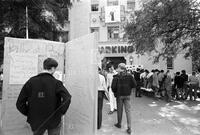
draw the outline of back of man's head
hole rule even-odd
[[[180,71],[183,73],[181,74],[186,74],[186,71],[184,70]]]
[[[51,58],[48,58],[44,60],[43,65],[44,70],[49,70],[53,67],[57,68],[58,64],[58,63],[55,59]]]
[[[193,70],[192,75],[196,75],[196,71],[195,73]]]
[[[140,68],[137,68],[136,71],[139,72],[140,70]]]
[[[198,68],[198,72],[200,73],[200,68]]]
[[[176,75],[180,75],[180,72],[176,72]]]
[[[125,71],[126,70],[126,66],[125,63],[120,63],[118,66],[118,68]]]

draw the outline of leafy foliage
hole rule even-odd
[[[28,8],[28,22],[29,38],[39,38],[57,41],[57,34],[60,29],[64,24],[64,22],[68,20],[68,9],[71,5],[70,0],[0,0],[0,62],[3,56],[3,49],[4,37],[8,36],[10,37],[25,38],[26,36],[26,5]]]
[[[185,57],[189,57],[192,55],[197,55],[191,50],[195,50],[194,48],[198,46],[196,43],[200,41],[199,37],[200,35],[200,8],[199,3],[195,0],[151,0],[151,1],[144,3],[141,10],[135,12],[135,16],[132,17],[132,22],[128,23],[125,29],[129,41],[136,49],[136,53],[143,54],[147,52],[154,52],[155,56],[155,61],[158,61],[160,57],[164,58],[171,57],[175,57],[179,52],[184,50],[185,54]],[[158,39],[162,41],[162,44],[158,44]]]
[[[42,38],[51,40],[55,40],[52,35],[58,31],[59,27],[57,26],[61,26],[65,23],[63,22],[68,19],[68,8],[70,5],[70,0],[18,0],[0,0],[1,7],[0,8],[0,12],[1,16],[0,21],[0,26],[2,31],[0,31],[2,38],[2,35],[16,37],[25,37],[26,19],[26,4],[28,8],[29,37],[32,38]],[[6,35],[5,34],[4,32],[6,32]],[[8,29],[10,30],[5,30]]]

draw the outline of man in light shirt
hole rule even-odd
[[[190,100],[196,100],[197,96],[197,90],[199,85],[199,81],[197,77],[196,76],[196,72],[192,72],[192,74],[193,75],[189,76],[189,83],[190,89],[186,96],[186,100],[189,94],[190,97]],[[193,95],[193,89],[194,91],[194,99],[192,99]]]
[[[107,86],[109,93],[110,111],[108,114],[112,114],[113,112],[117,110],[116,98],[115,98],[111,88],[112,80],[113,80],[113,76],[117,74],[115,70],[114,69],[113,65],[109,65],[108,67],[108,71],[109,71],[107,75]]]
[[[97,125],[98,127],[96,128],[100,129],[101,128],[102,120],[102,116],[103,102],[103,98],[106,91],[107,93],[107,90],[105,78],[101,73],[101,69],[99,67],[98,70],[99,73],[98,76],[99,76],[98,91],[98,112]]]

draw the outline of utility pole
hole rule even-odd
[[[28,4],[27,0],[26,1],[26,39],[30,38],[29,37],[28,24]]]

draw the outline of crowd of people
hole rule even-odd
[[[152,93],[154,98],[158,99],[163,99],[169,102],[176,100],[187,100],[188,98],[195,101],[198,97],[198,91],[200,87],[200,69],[196,72],[192,72],[192,75],[187,74],[185,70],[179,72],[173,73],[169,70],[166,71],[162,70],[154,69],[150,71],[146,69],[138,68],[134,70],[127,69],[124,63],[120,63],[115,71],[113,64],[108,64],[106,70],[101,70],[99,67],[99,73],[100,83],[98,89],[98,129],[102,128],[101,127],[102,117],[103,99],[105,94],[108,99],[110,106],[110,110],[107,114],[113,114],[116,110],[117,114],[117,123],[113,125],[118,128],[121,128],[122,115],[123,111],[123,105],[125,109],[127,121],[127,133],[131,133],[131,109],[130,100],[131,92],[135,87],[135,97],[140,99],[145,92]]]
[[[155,69],[150,72],[148,70],[138,69],[135,71],[130,71],[131,74],[135,77],[137,84],[136,93],[136,97],[137,97],[139,92],[139,98],[140,96],[142,91],[146,91],[153,92],[155,98],[162,98],[166,99],[167,103],[173,100],[186,100],[189,96],[190,100],[196,100],[198,96],[197,97],[197,92],[200,87],[200,70],[199,68],[198,73],[192,71],[192,75],[188,75],[185,70],[180,71],[182,72],[177,72],[174,74],[170,72],[170,69],[165,72],[162,70]]]
[[[131,100],[130,102],[131,96],[130,98],[131,94],[133,88],[136,88],[136,82],[133,76],[126,71],[126,66],[124,63],[120,63],[118,66],[118,70],[116,71],[114,70],[113,65],[111,65],[107,66],[108,69],[106,74],[102,72],[102,71],[99,67],[99,81],[100,79],[98,86],[98,109],[97,128],[99,129],[101,128],[102,118],[103,98],[104,96],[102,95],[108,95],[110,107],[110,112],[107,114],[111,114],[116,111],[117,113],[117,123],[113,125],[117,128],[121,128],[122,119],[123,113],[123,106],[124,106],[127,119],[127,130],[126,130],[128,134],[131,134],[132,130],[131,129]],[[105,78],[106,75],[106,80]]]

